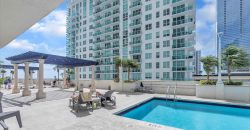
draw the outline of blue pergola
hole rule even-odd
[[[12,65],[0,65],[0,68],[7,69],[14,69],[14,66]],[[29,67],[29,70],[39,70],[39,68],[37,67]],[[23,66],[18,66],[18,69],[23,69],[24,71],[25,67]]]
[[[16,79],[14,84],[13,93],[17,93],[21,91],[19,89],[18,91],[17,81],[18,77],[17,74],[18,64],[25,64],[24,68],[25,72],[24,88],[22,96],[27,96],[31,95],[28,84],[29,70],[29,63],[39,63],[38,76],[38,81],[37,83],[38,87],[38,91],[36,95],[37,99],[46,97],[46,96],[45,92],[43,92],[44,72],[44,64],[50,64],[59,66],[64,68],[64,78],[64,82],[66,82],[66,70],[65,68],[75,68],[76,82],[76,86],[78,89],[79,85],[79,67],[86,66],[92,66],[92,85],[95,90],[94,73],[94,66],[98,64],[96,61],[86,60],[61,56],[36,52],[28,51],[28,52],[10,57],[6,58],[8,60],[13,64],[14,64],[15,78]]]
[[[19,64],[27,62],[39,63],[38,62],[39,59],[43,59],[46,61],[43,63],[47,64],[50,64],[57,65],[65,67],[75,67],[86,66],[95,65],[99,64],[95,61],[79,59],[62,56],[55,55],[42,53],[29,51],[30,52],[28,52],[14,56],[6,58],[6,60],[12,61],[10,62],[13,64]]]

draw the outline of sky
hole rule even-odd
[[[0,49],[0,60],[5,62],[3,64],[10,64],[10,62],[6,61],[5,58],[11,56],[15,55],[29,51],[33,51],[40,52],[65,56],[66,52],[66,2],[60,5],[60,6],[29,29],[19,36],[6,46]],[[196,39],[197,41],[195,46],[197,50],[201,50],[202,56],[211,55],[215,55],[216,51],[215,37],[216,27],[216,0],[196,0]],[[45,65],[45,78],[52,78],[57,74],[53,69],[54,65]],[[23,71],[19,71],[19,77],[22,78],[23,76]],[[37,66],[37,64],[32,64],[29,66]],[[8,71],[6,75],[10,75]]]

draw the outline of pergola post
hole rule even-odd
[[[39,74],[39,78],[38,82],[39,80],[38,91],[36,94],[36,99],[46,98],[44,97],[46,97],[46,93],[42,90],[44,90],[43,81],[44,83],[44,61],[46,60],[42,59],[37,60],[39,61],[39,72],[38,70]]]
[[[22,96],[30,96],[31,94],[31,92],[29,88],[29,63],[27,62],[23,63],[25,64],[25,76],[24,83],[24,87],[23,91]]]
[[[76,89],[79,90],[79,67],[75,67],[75,75],[76,85]]]
[[[31,70],[29,74],[29,80],[30,86],[34,87],[33,86],[33,71]]]
[[[36,83],[36,87],[38,90],[39,82],[39,70],[37,70],[37,78]]]
[[[62,88],[66,89],[67,87],[66,74],[66,68],[64,68],[63,77],[63,84]]]
[[[12,92],[13,94],[21,92],[20,91],[20,89],[18,87],[18,64],[14,64],[13,67],[14,65],[14,88],[13,86]]]
[[[91,84],[92,92],[96,92],[95,78],[95,65],[90,66],[92,67],[92,77]]]

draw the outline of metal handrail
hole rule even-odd
[[[177,85],[176,83],[174,90],[174,102],[176,98],[176,93]]]

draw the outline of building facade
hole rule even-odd
[[[67,40],[67,56],[79,58],[93,59],[99,62],[99,64],[96,68],[96,78],[103,80],[112,80],[115,76],[116,72],[114,64],[114,58],[119,57],[123,59],[132,59],[136,61],[140,64],[140,67],[132,70],[130,77],[136,80],[191,80],[195,64],[195,51],[194,47],[195,43],[195,15],[196,9],[195,4],[195,0],[93,0],[77,0],[73,1],[70,1],[68,5]],[[74,18],[74,10],[77,17],[83,16],[79,20],[74,23],[70,23]],[[126,69],[124,69],[122,77],[126,80],[127,76]],[[89,11],[93,13],[91,15],[83,17],[85,10],[87,15]],[[82,71],[81,75],[85,74],[89,75],[87,71]],[[86,46],[87,51],[79,51]],[[92,46],[93,50],[88,50],[87,46]],[[83,3],[86,3],[87,7],[86,9],[84,8]],[[83,45],[82,41],[86,41],[86,44]],[[77,10],[77,6],[79,6],[80,10]],[[86,37],[81,37],[81,35],[86,35]],[[91,53],[93,57],[88,57]],[[85,20],[86,24],[82,25]],[[72,27],[76,27],[79,25],[77,29]],[[86,57],[82,56],[86,53]],[[81,79],[89,79],[84,77]],[[78,29],[78,35],[76,33]],[[92,40],[90,44],[89,40]]]
[[[195,52],[195,65],[194,74],[197,75],[201,75],[202,74],[201,67],[201,60],[200,62],[201,58],[201,52],[202,51],[198,50],[196,51]]]
[[[221,40],[222,50],[229,46],[230,45],[234,45],[238,47],[240,47],[246,50],[249,56],[250,56],[250,5],[250,1],[248,0],[218,0],[217,3],[217,13],[218,11],[217,18],[217,31],[223,33]],[[250,71],[246,67],[246,71]]]

